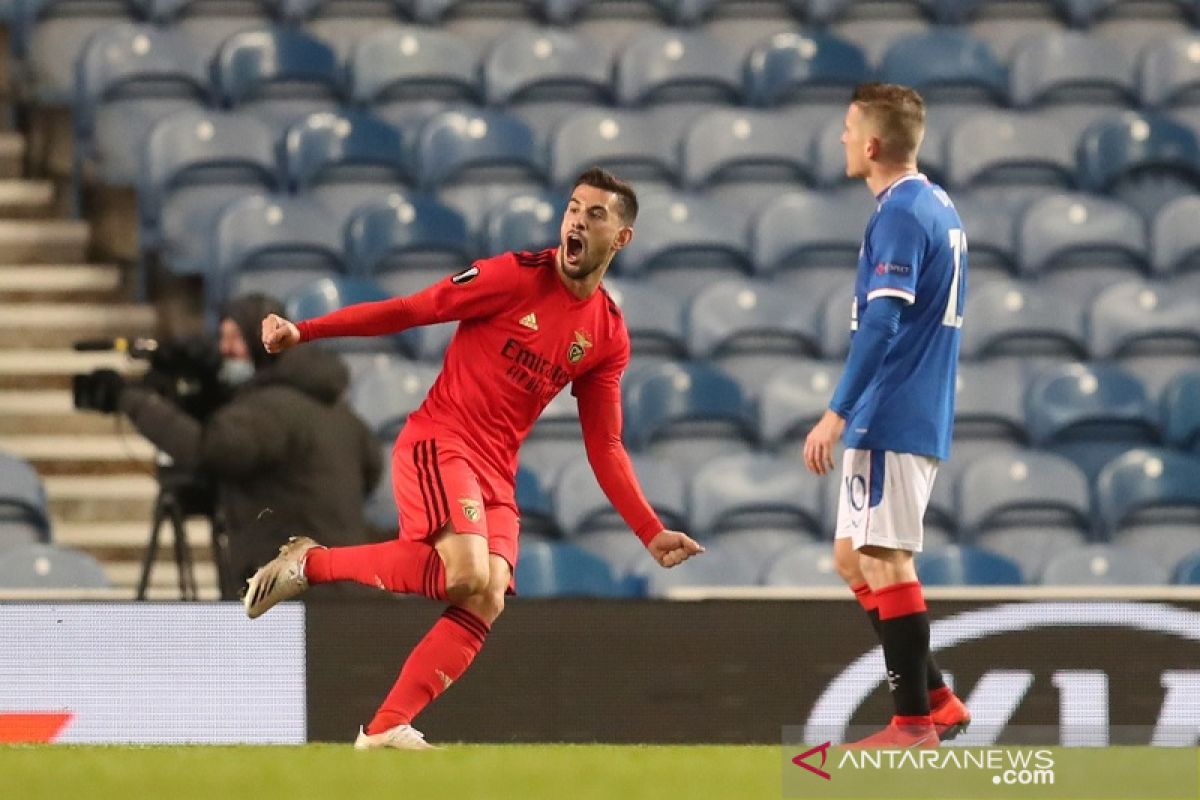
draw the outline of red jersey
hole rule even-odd
[[[303,341],[336,336],[392,334],[413,326],[460,320],[445,355],[444,366],[421,407],[410,416],[410,422],[446,431],[465,442],[489,472],[513,482],[519,447],[545,407],[569,382],[578,400],[590,459],[604,451],[623,463],[609,464],[622,475],[605,475],[604,465],[597,467],[597,476],[618,509],[644,541],[663,528],[640,494],[620,440],[620,379],[630,357],[630,339],[619,308],[602,287],[583,301],[566,289],[557,271],[557,247],[537,252],[511,252],[484,259],[412,296],[353,306],[298,324]]]

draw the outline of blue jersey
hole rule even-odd
[[[918,454],[946,460],[952,438],[957,365],[967,279],[967,243],[961,220],[946,192],[921,175],[903,177],[879,195],[877,209],[868,223],[859,259],[851,327],[855,331],[858,319],[872,299],[887,296],[899,298],[906,304],[886,358],[855,402],[847,419],[844,440],[847,447]]]

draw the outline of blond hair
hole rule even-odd
[[[863,115],[874,128],[881,145],[880,160],[901,163],[914,160],[924,137],[925,125],[925,104],[919,93],[912,88],[895,84],[867,83],[856,87],[851,102],[858,105]]]

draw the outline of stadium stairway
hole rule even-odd
[[[26,143],[22,134],[0,131],[0,448],[28,460],[44,479],[51,513],[53,543],[87,551],[101,560],[114,587],[132,597],[139,577],[157,485],[154,476],[153,448],[121,418],[73,409],[71,375],[102,367],[133,373],[140,367],[118,352],[74,352],[72,343],[87,338],[153,335],[157,327],[155,307],[131,303],[121,267],[87,262],[91,232],[87,221],[68,219],[53,182],[22,178]],[[187,531],[196,562],[196,577],[204,599],[218,596],[207,522],[190,520]],[[178,597],[177,578],[167,539],[151,582],[150,597]]]

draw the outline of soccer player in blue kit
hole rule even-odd
[[[881,641],[896,714],[886,728],[856,744],[863,747],[933,747],[965,730],[971,719],[966,707],[945,684],[930,651],[930,625],[912,554],[922,549],[923,518],[940,462],[948,457],[952,434],[957,362],[967,280],[967,245],[962,223],[947,193],[918,172],[916,158],[925,130],[925,106],[919,94],[908,87],[866,83],[856,89],[846,114],[842,136],[849,177],[864,179],[878,203],[868,223],[858,263],[851,319],[852,340],[845,370],[826,412],[807,436],[804,454],[807,469],[822,476],[833,470],[835,444],[844,441],[835,548],[835,565],[871,618]]]

